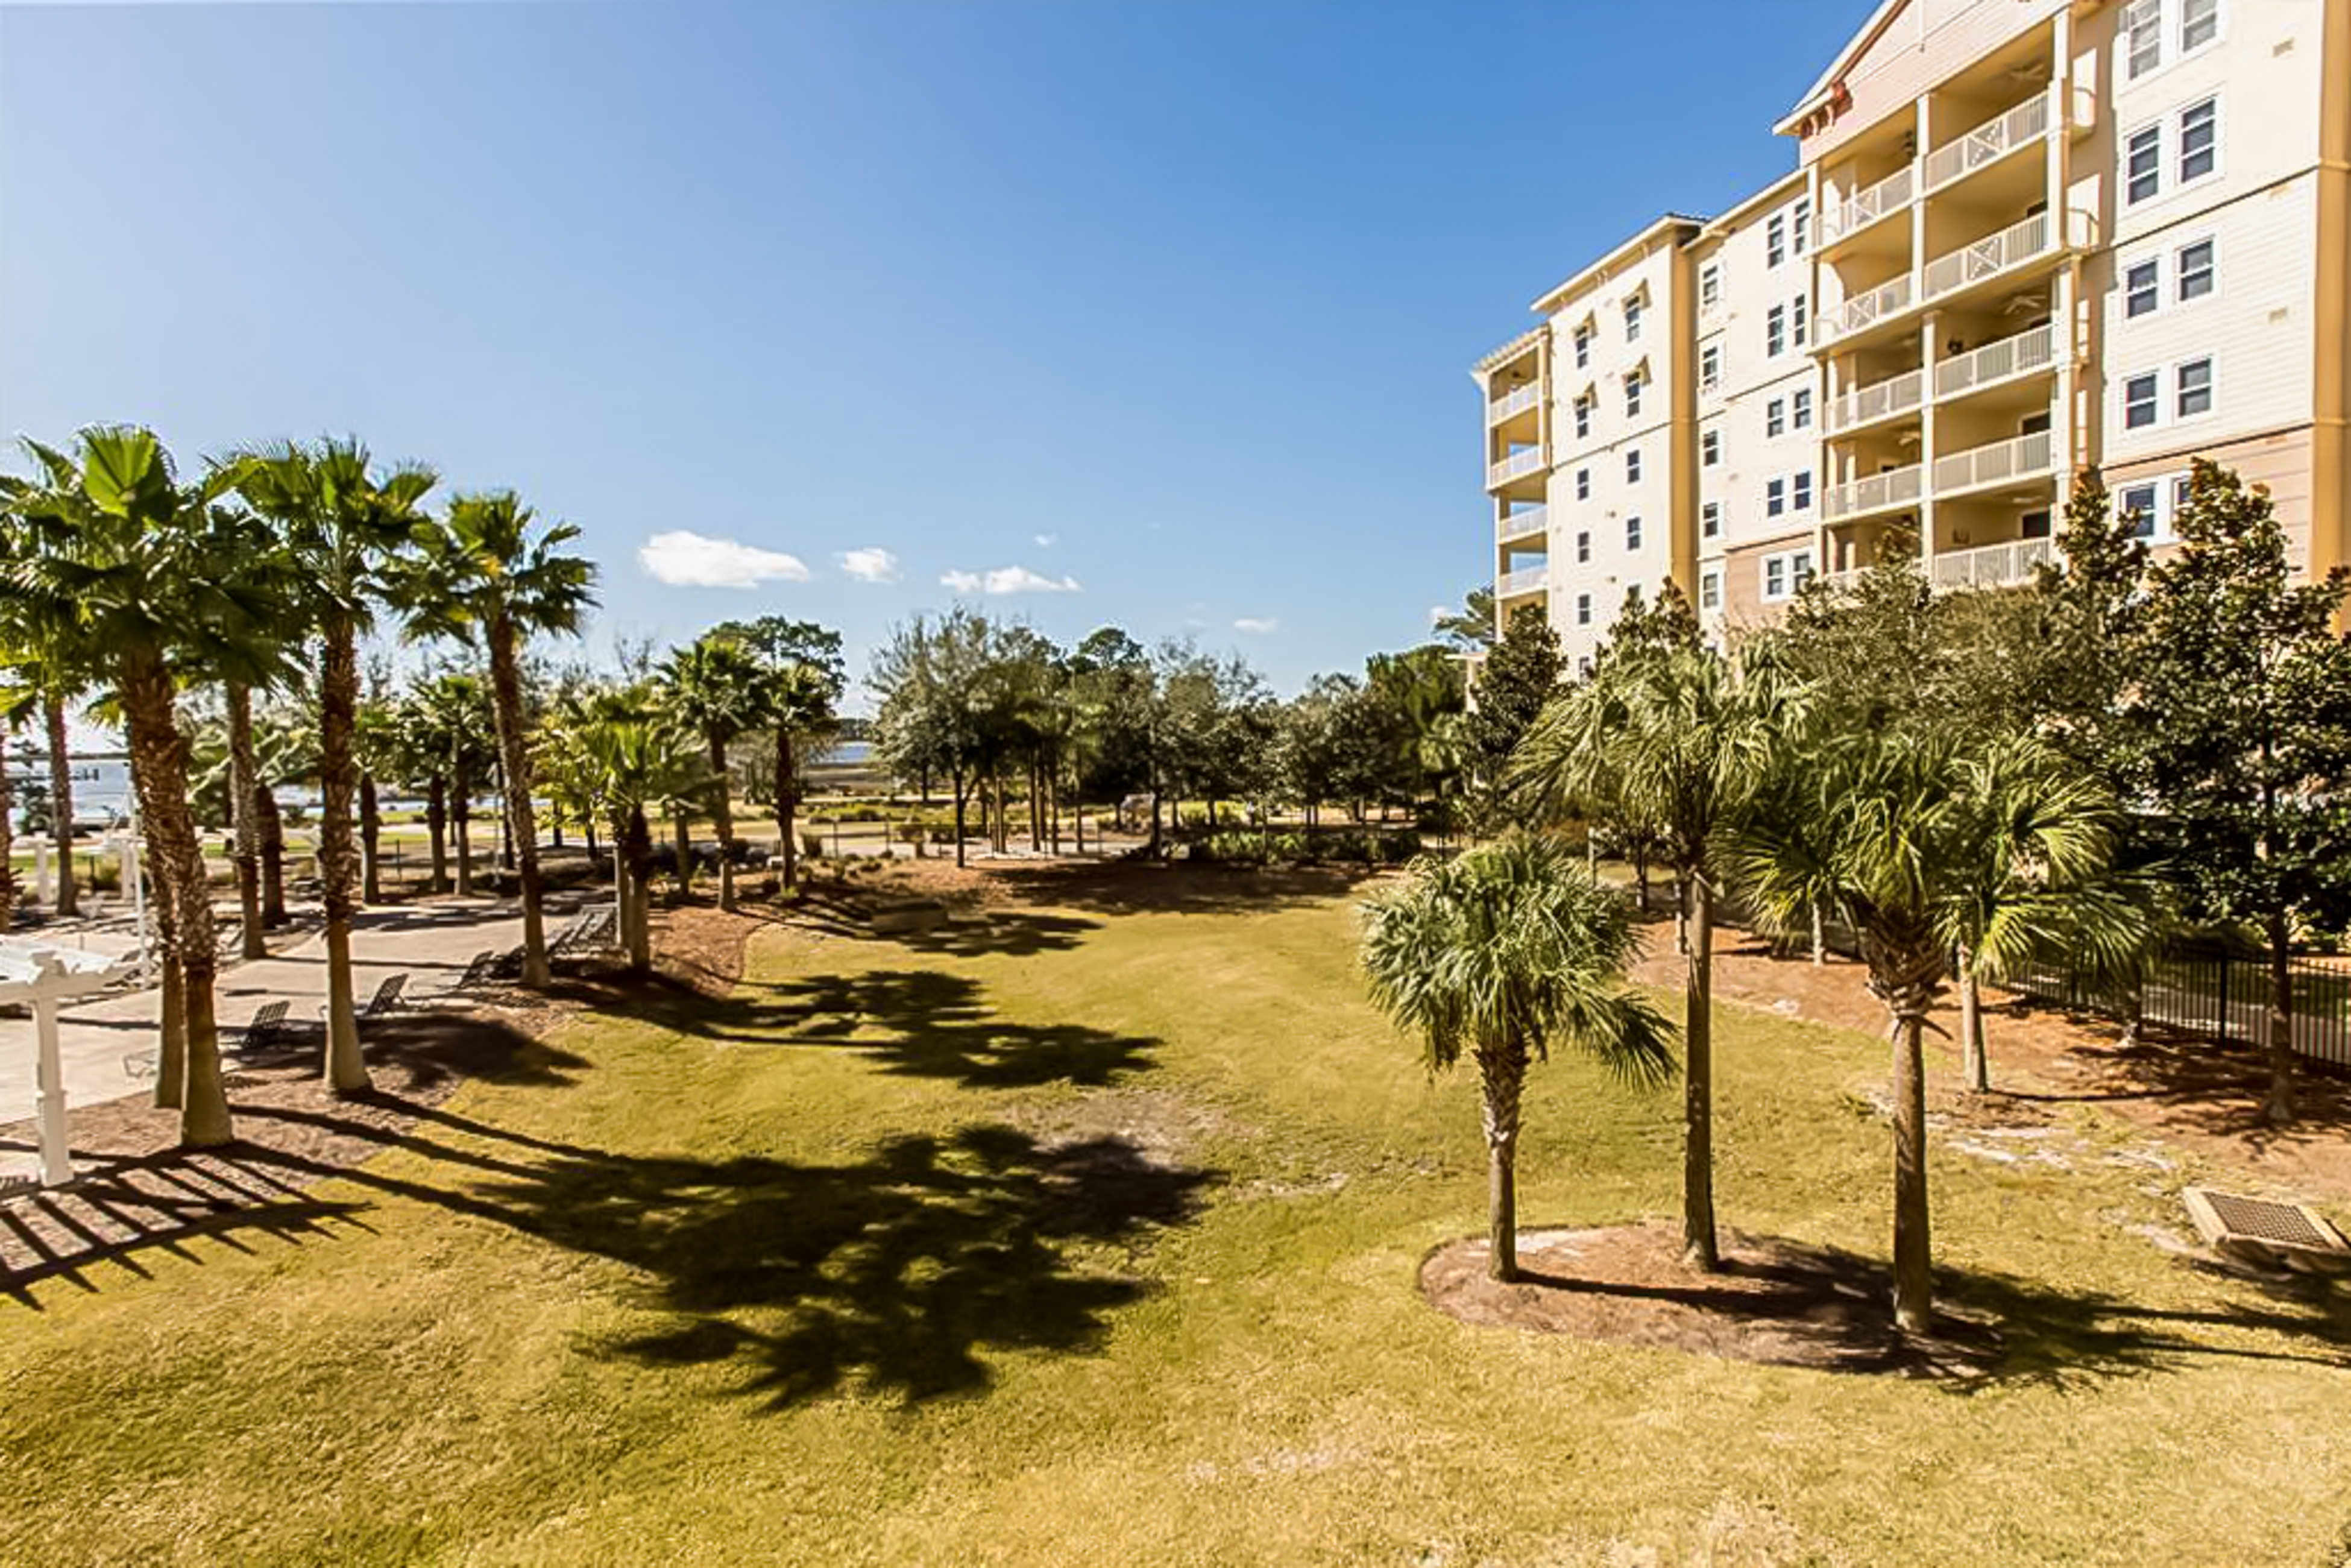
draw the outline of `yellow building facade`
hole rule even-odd
[[[2159,548],[2191,455],[2211,456],[2269,487],[2303,565],[2318,571],[2351,559],[2351,0],[1886,0],[1776,128],[1797,143],[1797,169],[1716,218],[1665,217],[1540,298],[1535,328],[1478,362],[1493,520],[1498,613],[1543,605],[1573,665],[1589,658],[1629,595],[1678,584],[1715,632],[1771,618],[1812,575],[1865,568],[1896,527],[1917,535],[1932,580],[1945,587],[2022,582],[2046,559],[2071,474],[2094,464]]]

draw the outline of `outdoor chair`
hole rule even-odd
[[[249,1054],[277,1043],[281,1036],[288,1032],[287,1019],[290,1004],[284,1000],[274,1000],[262,1005],[229,1049],[236,1054]]]
[[[485,984],[491,978],[499,956],[494,950],[482,950],[474,955],[455,987],[459,990],[472,989]]]

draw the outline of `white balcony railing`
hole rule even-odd
[[[2046,135],[2052,120],[2050,90],[2046,90],[1929,152],[1924,162],[1924,188],[1930,193]]]
[[[1935,371],[1935,393],[1938,399],[1955,398],[1970,391],[2048,368],[2055,359],[2054,324],[2046,323],[1939,362]]]
[[[1502,543],[1546,533],[1548,525],[1547,507],[1537,506],[1500,517],[1497,522],[1497,543]]]
[[[1541,386],[1539,382],[1520,387],[1502,397],[1489,401],[1488,407],[1489,425],[1500,423],[1538,405],[1541,400]]]
[[[1547,562],[1502,574],[1497,579],[1496,594],[1498,601],[1543,591],[1547,585]]]
[[[2043,431],[1936,458],[1933,465],[1935,492],[1938,497],[2049,472],[2053,466],[2053,443],[2051,432]]]
[[[1821,319],[1823,341],[1856,333],[1877,322],[1896,316],[1908,308],[1913,300],[1912,277],[1907,272],[1871,290],[1846,299]]]
[[[1988,279],[2048,251],[2053,231],[2047,211],[2032,214],[2005,229],[1930,260],[1925,271],[1924,298],[1929,301],[1964,287]]]
[[[2054,562],[2055,552],[2053,539],[2045,537],[2022,539],[1968,549],[1937,553],[1931,562],[1931,580],[1936,587],[1996,587],[2030,581],[2040,566]]]
[[[1916,464],[1860,478],[1826,489],[1822,499],[1823,518],[1832,522],[1917,503],[1923,492],[1923,466]]]
[[[1540,446],[1531,446],[1510,454],[1489,465],[1488,488],[1497,488],[1528,474],[1539,471],[1544,466],[1543,454]]]
[[[1887,380],[1849,391],[1827,405],[1826,430],[1832,435],[1914,410],[1925,401],[1925,376],[1922,371],[1913,371]]]
[[[1858,192],[1823,215],[1821,231],[1823,243],[1834,242],[1907,206],[1917,192],[1916,163],[1907,163],[1890,174]]]

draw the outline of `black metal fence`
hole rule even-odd
[[[2145,1022],[2230,1043],[2266,1045],[2271,981],[2269,960],[2211,951],[2170,953],[2150,964],[2134,988],[2104,977],[2095,977],[2060,956],[2008,978],[2006,988],[2065,1008],[2095,1011],[2126,1022],[2134,1015]],[[2351,960],[2290,958],[2291,1045],[2304,1059],[2351,1068]]]

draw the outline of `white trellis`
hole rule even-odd
[[[36,1103],[40,1183],[46,1186],[62,1186],[72,1178],[57,1015],[62,1003],[103,988],[131,970],[136,960],[44,944],[0,941],[0,1003],[28,1003],[34,1015],[37,1047]]]

